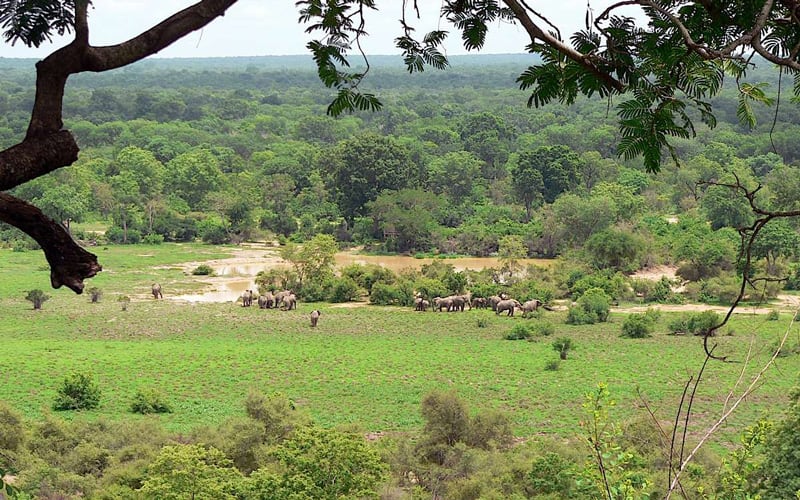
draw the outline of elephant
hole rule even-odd
[[[453,308],[452,299],[449,297],[445,298],[437,297],[434,300],[434,309],[440,312],[444,309],[449,312]]]
[[[486,299],[482,297],[477,297],[473,299],[472,299],[470,308],[483,309],[487,307],[487,299]]]
[[[158,283],[154,283],[151,288],[151,292],[155,299],[163,298],[162,289],[161,285]]]
[[[416,297],[415,300],[415,311],[426,311],[430,304],[429,301],[426,300],[421,297]]]
[[[316,327],[321,313],[319,310],[313,310],[310,315],[311,327]]]
[[[500,297],[501,296],[493,295],[495,296],[491,296],[486,300],[493,311],[496,311],[497,304],[502,300],[505,300]]]
[[[542,307],[542,302],[537,299],[529,300],[522,304],[521,309],[523,317],[527,317],[529,313],[536,312],[541,305]]]
[[[281,290],[283,291],[276,292],[274,295],[274,304],[277,308],[282,301],[284,297],[293,293],[289,290]]]
[[[281,302],[281,309],[286,311],[294,309],[296,310],[297,299],[294,293],[290,293],[287,295],[283,295]]]
[[[520,302],[514,299],[508,299],[498,302],[495,311],[497,315],[507,310],[507,316],[513,316],[515,308],[521,308]]]
[[[265,293],[267,294],[259,295],[258,300],[258,304],[259,308],[264,309],[268,309],[273,307],[274,301],[274,295],[270,292]]]
[[[448,311],[459,311],[463,312],[466,304],[465,296],[461,295],[455,295],[445,298],[451,301],[451,305],[448,309]]]
[[[245,307],[249,307],[252,305],[253,297],[253,291],[248,289],[242,295],[242,306]]]

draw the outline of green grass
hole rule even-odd
[[[244,413],[242,403],[250,389],[284,392],[325,426],[352,422],[368,430],[407,431],[421,426],[419,405],[423,395],[434,389],[455,389],[473,410],[488,406],[510,412],[518,435],[552,434],[565,436],[578,434],[584,396],[600,382],[607,382],[618,405],[613,414],[620,419],[645,413],[637,391],[641,392],[661,420],[671,423],[686,380],[698,371],[704,359],[700,338],[667,335],[667,326],[674,313],[663,313],[651,339],[621,339],[622,313],[612,313],[610,324],[576,326],[564,325],[564,313],[545,312],[543,318],[556,326],[555,336],[568,336],[576,346],[557,371],[544,370],[545,362],[556,357],[549,337],[533,342],[503,340],[514,324],[525,320],[477,310],[460,313],[418,313],[409,309],[371,306],[350,308],[301,303],[296,311],[258,310],[233,304],[190,304],[147,298],[151,281],[169,282],[174,290],[199,288],[204,277],[187,275],[172,265],[225,256],[224,247],[163,245],[98,248],[103,266],[110,271],[87,283],[105,291],[100,303],[91,304],[88,296],[50,288],[41,253],[1,251],[0,266],[4,276],[0,289],[0,379],[2,399],[34,420],[50,409],[57,387],[66,373],[75,370],[92,372],[103,392],[99,409],[76,414],[64,411],[66,418],[159,419],[169,429],[183,432],[201,425],[215,425],[228,417]],[[733,335],[716,337],[717,352],[743,362],[753,338],[753,359],[747,364],[710,362],[695,399],[696,433],[714,418],[743,368],[751,376],[765,363],[778,337],[789,327],[790,313],[776,321],[745,314],[734,316]],[[774,415],[786,406],[788,390],[797,383],[800,355],[779,358],[777,368],[768,372],[758,390],[724,428],[729,439],[765,411]],[[140,387],[155,387],[167,394],[174,410],[171,414],[143,417],[129,413],[130,400]],[[41,311],[33,311],[22,290],[41,288],[51,295]],[[313,308],[322,310],[319,328],[310,329],[308,315]],[[123,293],[138,298],[123,312],[115,298]],[[789,342],[799,342],[795,326]]]

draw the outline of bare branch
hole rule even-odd
[[[680,468],[673,479],[666,498],[669,499],[672,493],[677,486],[680,477],[696,454],[705,443],[730,416],[747,397],[756,389],[761,379],[765,373],[774,362],[786,342],[794,324],[794,314],[777,348],[763,368],[755,375],[748,386],[730,407],[722,413],[720,417],[705,433],[693,449],[682,462]],[[795,311],[796,314],[800,311]]]

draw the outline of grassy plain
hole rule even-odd
[[[149,298],[149,286],[154,280],[165,284],[165,290],[191,291],[204,287],[203,278],[184,274],[177,263],[224,257],[226,248],[195,245],[97,247],[105,271],[88,283],[104,291],[100,303],[90,303],[89,296],[49,288],[49,272],[41,252],[0,251],[0,383],[2,399],[34,420],[49,410],[63,375],[74,370],[92,372],[103,392],[99,409],[80,413],[61,412],[65,418],[138,419],[127,410],[137,387],[157,387],[169,395],[175,412],[157,417],[168,429],[181,432],[243,414],[243,400],[250,389],[284,392],[324,425],[351,423],[370,431],[407,431],[421,426],[419,404],[424,394],[433,389],[454,389],[474,409],[492,407],[510,412],[518,436],[545,434],[568,436],[578,434],[585,394],[604,381],[619,404],[612,415],[621,419],[646,414],[638,390],[663,421],[672,421],[685,383],[702,366],[703,353],[700,339],[667,335],[669,321],[679,313],[663,313],[654,337],[639,340],[619,338],[624,313],[612,312],[610,324],[586,326],[564,325],[564,312],[545,312],[542,320],[500,317],[488,310],[459,313],[421,313],[403,308],[300,303],[297,311],[258,310],[231,303],[194,304]],[[768,321],[765,315],[737,314],[727,335],[716,337],[717,352],[743,362],[752,343],[752,359],[748,364],[711,362],[695,397],[695,433],[719,414],[729,392],[743,370],[751,376],[767,361],[779,337],[791,327],[790,345],[798,345],[800,333],[785,311],[777,321]],[[797,382],[800,356],[779,357],[777,365],[765,375],[758,390],[724,427],[723,434],[729,440],[761,413],[776,415],[786,406],[788,392]],[[556,327],[555,336],[531,342],[503,340],[513,325],[522,321],[551,321]],[[569,336],[577,347],[557,371],[545,371],[546,362],[558,357],[550,342],[558,336]],[[40,311],[34,311],[23,296],[34,287],[52,295]],[[323,311],[319,327],[311,330],[307,316],[313,308]],[[127,311],[122,311],[117,299],[122,293],[133,297]]]

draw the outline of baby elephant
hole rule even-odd
[[[313,310],[310,315],[311,327],[316,327],[321,313],[319,310]]]

